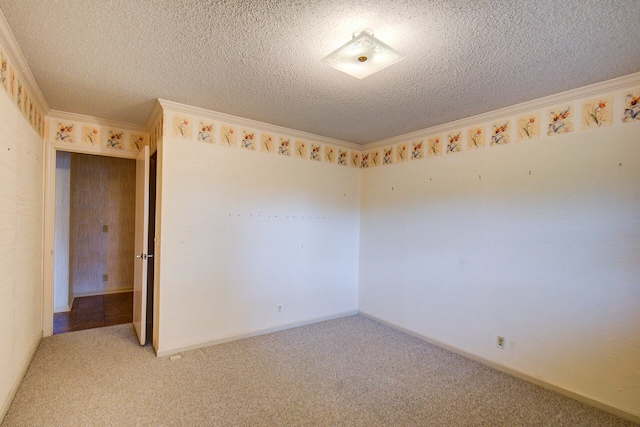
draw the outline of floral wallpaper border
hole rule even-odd
[[[95,147],[96,150],[109,151],[121,151],[138,153],[145,145],[150,145],[150,135],[145,132],[141,132],[129,129],[125,129],[103,125],[98,125],[75,120],[69,120],[53,116],[47,116],[49,134],[47,139],[52,141],[85,146],[86,147]],[[152,132],[154,136],[153,146],[155,146],[160,130],[158,125]]]
[[[640,86],[615,93],[605,93],[599,96],[592,96],[586,99],[579,99],[513,116],[506,115],[501,119],[432,134],[426,128],[422,137],[410,137],[407,141],[385,145],[379,148],[370,148],[364,147],[358,160],[351,160],[351,164],[357,164],[364,169],[380,166],[396,165],[404,162],[455,154],[466,151],[476,151],[484,149],[494,149],[499,146],[538,140],[610,126],[615,126],[627,123],[640,123]]]
[[[163,112],[164,122],[170,124],[164,130],[160,122],[160,134],[157,127],[150,133],[151,147],[155,146],[157,140],[162,137],[162,130],[171,137],[176,139],[193,141],[221,147],[275,155],[298,160],[307,160],[339,166],[360,168],[360,162],[354,159],[360,159],[360,151],[329,144],[319,143],[309,139],[295,137],[285,134],[262,130],[236,124],[231,121],[220,121],[172,110],[165,109]]]
[[[526,113],[510,115],[505,114],[503,118],[430,134],[427,128],[423,135],[413,136],[404,141],[373,148],[351,149],[297,137],[235,124],[233,120],[223,121],[163,108],[148,133],[91,124],[80,121],[66,121],[56,117],[47,116],[48,138],[54,141],[97,147],[104,150],[120,150],[136,152],[148,144],[153,150],[164,136],[223,147],[276,155],[298,160],[306,160],[353,168],[364,169],[402,164],[435,157],[456,155],[461,152],[494,149],[499,146],[560,137],[566,134],[631,123],[640,123],[640,86],[613,93],[607,93],[536,109]],[[20,106],[30,102],[29,97],[23,94]],[[19,92],[16,85],[16,97]]]
[[[0,85],[7,94],[24,117],[43,139],[45,135],[45,119],[44,114],[34,100],[32,95],[26,87],[23,79],[13,63],[10,60],[5,47],[0,42]]]
[[[634,87],[615,94],[608,93],[537,109],[522,114],[506,115],[499,119],[432,134],[426,128],[424,136],[380,147],[370,148],[366,146],[360,151],[255,129],[248,129],[238,125],[194,116],[171,110],[163,110],[165,121],[172,124],[169,129],[165,129],[172,137],[228,147],[239,147],[246,150],[361,169],[395,165],[436,157],[456,155],[462,152],[495,149],[499,146],[553,138],[571,133],[634,122],[640,123],[640,87]]]
[[[532,141],[610,126],[640,122],[640,86],[630,87],[624,90],[571,101],[490,122],[481,123],[431,135],[426,128],[423,136],[377,148],[350,149],[269,132],[243,128],[237,125],[219,122],[213,120],[165,110],[152,125],[148,133],[91,124],[74,120],[68,121],[44,115],[9,56],[6,47],[0,42],[0,85],[25,118],[43,139],[95,147],[99,149],[137,152],[147,144],[154,150],[165,133],[174,137],[210,144],[232,147],[269,154],[277,154],[294,159],[304,159],[341,166],[357,168],[368,168],[393,165],[468,151],[494,149],[498,146]],[[170,129],[164,129],[165,121],[170,124]]]
[[[146,132],[141,132],[131,129],[124,129],[88,123],[78,120],[69,120],[53,116],[47,116],[43,113],[25,84],[23,79],[10,58],[4,45],[0,42],[0,85],[22,114],[43,140],[47,140],[96,148],[96,150],[107,151],[116,150],[120,151],[137,152],[144,146],[150,144],[150,135]],[[161,123],[153,130],[154,136],[154,145],[161,134]]]

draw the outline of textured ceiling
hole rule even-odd
[[[393,136],[640,71],[640,2],[636,0],[445,0],[428,1],[262,0],[257,1],[169,0],[0,0],[0,6],[50,107],[54,109],[144,125],[156,97],[361,144]],[[376,36],[405,55],[405,60],[360,81],[320,63],[320,59],[350,39],[354,30],[370,28]]]

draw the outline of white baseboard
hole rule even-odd
[[[72,301],[76,298],[90,296],[103,295],[120,293],[131,292],[133,291],[133,288],[129,288],[125,289],[107,290],[98,291],[94,291],[74,293],[72,297]]]
[[[580,402],[581,402],[630,421],[640,424],[640,413],[636,414],[617,408],[596,398],[590,397],[581,393],[541,379],[519,370],[499,364],[454,346],[449,345],[412,331],[363,312],[359,310],[359,314],[363,316],[434,345],[472,360],[499,371],[558,393]]]
[[[28,358],[26,359],[21,368],[18,376],[14,380],[14,382],[9,393],[6,397],[4,402],[2,402],[2,406],[0,409],[0,423],[2,423],[20,385],[34,357],[37,350],[42,339],[42,333],[34,340],[34,342],[30,350]]]
[[[54,313],[67,312],[71,310],[71,305],[65,305],[63,306],[55,306],[54,309]]]
[[[251,337],[258,336],[298,327],[321,322],[354,315],[358,314],[358,310],[351,310],[339,313],[332,315],[315,318],[287,324],[265,329],[242,333],[214,340],[168,349],[164,349],[156,352],[157,357],[164,357],[183,352],[239,340]]]
[[[104,291],[90,292],[85,292],[77,293],[71,296],[69,304],[65,306],[58,306],[54,307],[54,313],[67,312],[71,311],[73,304],[74,299],[82,297],[91,296],[111,294],[130,292],[132,292],[133,288],[129,289],[121,289]]]

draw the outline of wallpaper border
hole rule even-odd
[[[630,123],[640,123],[640,72],[591,85],[493,111],[371,143],[362,146],[361,168],[392,165],[405,162],[405,156],[400,160],[399,152],[408,152],[410,161],[456,154],[461,152],[485,149],[494,149],[498,146],[526,142],[541,142],[548,138],[560,137],[569,133],[589,131],[603,127],[624,125]],[[374,161],[378,156],[382,156],[382,162]]]
[[[2,14],[0,12],[0,86],[16,107],[35,131],[43,138],[45,134],[45,117],[49,110],[48,105],[39,88],[13,36],[10,32]]]
[[[529,142],[535,143],[572,133],[631,123],[640,123],[640,72],[625,76],[451,122],[363,145],[354,144],[277,126],[164,100],[158,100],[164,119],[164,126],[160,120],[160,133],[157,138],[164,136],[263,153],[363,169],[403,164],[419,160],[485,149],[495,149],[499,146]]]
[[[157,140],[165,137],[175,140],[193,141],[229,149],[236,149],[299,160],[306,160],[346,167],[360,167],[360,163],[352,159],[358,159],[361,151],[359,145],[304,132],[226,114],[159,99],[158,104],[162,107],[163,119],[149,119],[148,126],[158,122],[161,132],[157,132],[158,127],[151,131],[151,148],[155,146]]]
[[[121,156],[130,157],[136,154],[146,145],[150,145],[150,136],[145,126],[140,126],[71,113],[53,110],[46,116],[46,122],[44,140],[56,143],[58,148],[68,147],[70,151],[77,151],[90,152],[112,156]]]
[[[163,99],[158,99],[158,103],[161,105],[162,109],[194,117],[200,117],[219,122],[233,123],[240,127],[246,127],[252,129],[259,129],[276,134],[285,134],[290,136],[295,139],[304,139],[313,140],[324,145],[333,145],[352,150],[359,150],[361,146],[351,142],[331,138],[306,132],[241,117],[187,105]]]

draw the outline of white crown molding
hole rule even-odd
[[[149,134],[147,127],[128,123],[103,119],[95,117],[55,110],[50,110],[46,118],[50,120],[55,119],[69,121],[79,122],[96,125],[121,129],[136,132]]]
[[[153,106],[152,110],[150,113],[145,125],[146,129],[151,132],[157,121],[162,115],[162,106],[157,98]]]
[[[32,73],[28,64],[1,10],[0,11],[0,41],[6,49],[9,57],[17,72],[20,76],[32,99],[37,105],[43,116],[47,115],[50,109],[48,104],[35,78]]]
[[[300,138],[314,142],[321,143],[357,151],[361,151],[362,147],[357,144],[292,129],[266,123],[240,117],[204,109],[162,99],[157,100],[161,105],[163,109],[181,113],[193,115],[247,127],[254,128],[296,138]]]
[[[630,88],[640,84],[640,72],[590,85],[507,107],[435,126],[377,141],[363,145],[361,149],[365,151],[399,143],[407,142],[425,137],[461,129],[466,127],[478,125],[512,116],[528,113],[533,111],[552,107],[563,103],[577,101],[582,99]]]

